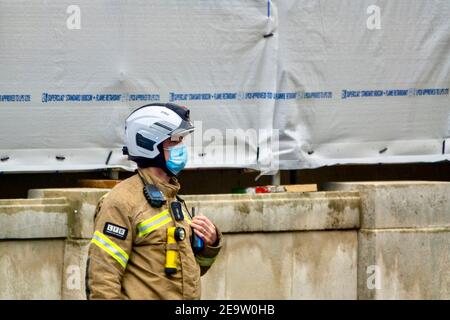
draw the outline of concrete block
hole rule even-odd
[[[309,232],[227,234],[225,247],[211,269],[202,279],[203,291],[202,299],[356,299],[357,293],[356,257],[357,245],[357,236],[356,231],[311,231]]]
[[[19,241],[0,241],[0,299],[20,299],[24,300],[35,299],[42,299],[57,300],[61,299],[61,289],[62,285],[61,280],[64,250],[64,240],[38,240],[34,239],[30,241],[23,240]]]
[[[287,231],[308,230],[347,229],[354,229],[359,227],[360,206],[359,197],[354,194],[339,194],[327,195],[322,193],[322,197],[299,194],[295,197],[259,197],[248,196],[230,200],[214,200],[207,197],[203,200],[193,201],[187,201],[188,208],[195,206],[198,212],[208,217],[219,227],[222,232],[230,233],[235,232]]]
[[[358,299],[450,299],[450,228],[428,228],[426,229],[404,229],[372,230],[361,230],[358,237],[359,244],[358,255]]]
[[[61,205],[67,204],[67,202],[65,198],[61,197],[59,198],[45,198],[27,199],[29,198],[23,199],[0,199],[0,206],[22,205],[24,206],[33,205],[37,205],[58,204],[63,204]]]
[[[65,243],[64,266],[62,276],[63,277],[62,284],[62,300],[86,300],[86,294],[85,280],[86,270],[86,265],[90,240],[67,240]]]
[[[67,203],[63,204],[31,204],[25,203],[19,204],[10,204],[0,205],[0,239],[17,239],[40,238],[65,238],[68,234],[68,215],[70,208]]]
[[[31,198],[65,197],[72,209],[69,216],[69,237],[75,239],[88,239],[92,238],[94,214],[99,198],[109,191],[109,189],[81,188],[68,188],[66,189],[31,189],[28,193],[28,197]]]
[[[386,228],[403,228],[426,227],[450,226],[450,182],[406,181],[401,181],[399,182],[353,182],[331,183],[324,185],[325,189],[330,190],[352,190],[359,191],[361,198],[361,228],[367,228],[377,229]]]
[[[225,299],[226,295],[226,281],[227,273],[226,271],[228,268],[227,264],[228,258],[227,252],[229,251],[228,246],[228,240],[229,236],[225,234],[225,240],[221,251],[219,255],[216,259],[213,265],[204,276],[201,277],[201,300],[216,300]]]
[[[288,199],[309,198],[313,199],[318,198],[334,198],[339,196],[344,197],[346,196],[351,197],[358,197],[360,194],[356,191],[328,191],[326,192],[289,192],[269,193],[247,194],[210,194],[188,195],[180,195],[184,200],[189,201],[214,201],[230,200],[239,201],[253,199],[253,200],[274,199]]]
[[[311,232],[298,232],[293,234],[293,257],[292,292],[291,299],[332,299],[357,300],[357,232],[356,231],[333,231]]]
[[[312,192],[310,193],[283,193],[248,195],[244,194],[200,195],[183,196],[189,208],[195,206],[198,212],[212,219],[223,232],[244,232],[306,230],[353,229],[359,227],[359,196],[357,192]],[[39,189],[29,191],[29,197],[66,197],[74,210],[69,221],[71,238],[79,238],[90,239],[92,236],[94,212],[99,198],[109,190],[106,189],[72,188],[74,189]]]
[[[262,233],[250,233],[246,234],[226,235],[227,247],[227,252],[225,252],[227,259],[226,268],[221,268],[226,274],[226,294],[224,299],[289,299],[291,292],[292,270],[292,258],[293,247],[292,234],[288,233],[271,233],[269,236]]]

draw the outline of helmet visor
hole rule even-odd
[[[173,131],[170,135],[171,140],[174,141],[179,141],[181,137],[184,137],[193,132],[195,128],[194,127],[191,122],[191,121],[182,120],[182,121],[179,127]]]

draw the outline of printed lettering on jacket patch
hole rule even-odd
[[[103,233],[119,239],[124,240],[126,239],[128,233],[128,229],[111,223],[107,222],[104,227]]]

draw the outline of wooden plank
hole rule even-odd
[[[109,180],[89,179],[81,179],[79,180],[78,181],[78,187],[89,188],[102,188],[111,189],[123,180]]]
[[[313,192],[317,191],[317,184],[298,184],[294,185],[283,185],[285,188],[287,193],[288,192]]]

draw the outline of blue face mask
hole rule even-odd
[[[169,151],[169,158],[166,162],[166,165],[169,171],[176,175],[182,170],[183,170],[187,163],[187,149],[185,145],[184,144],[180,144],[166,149],[164,149]]]

